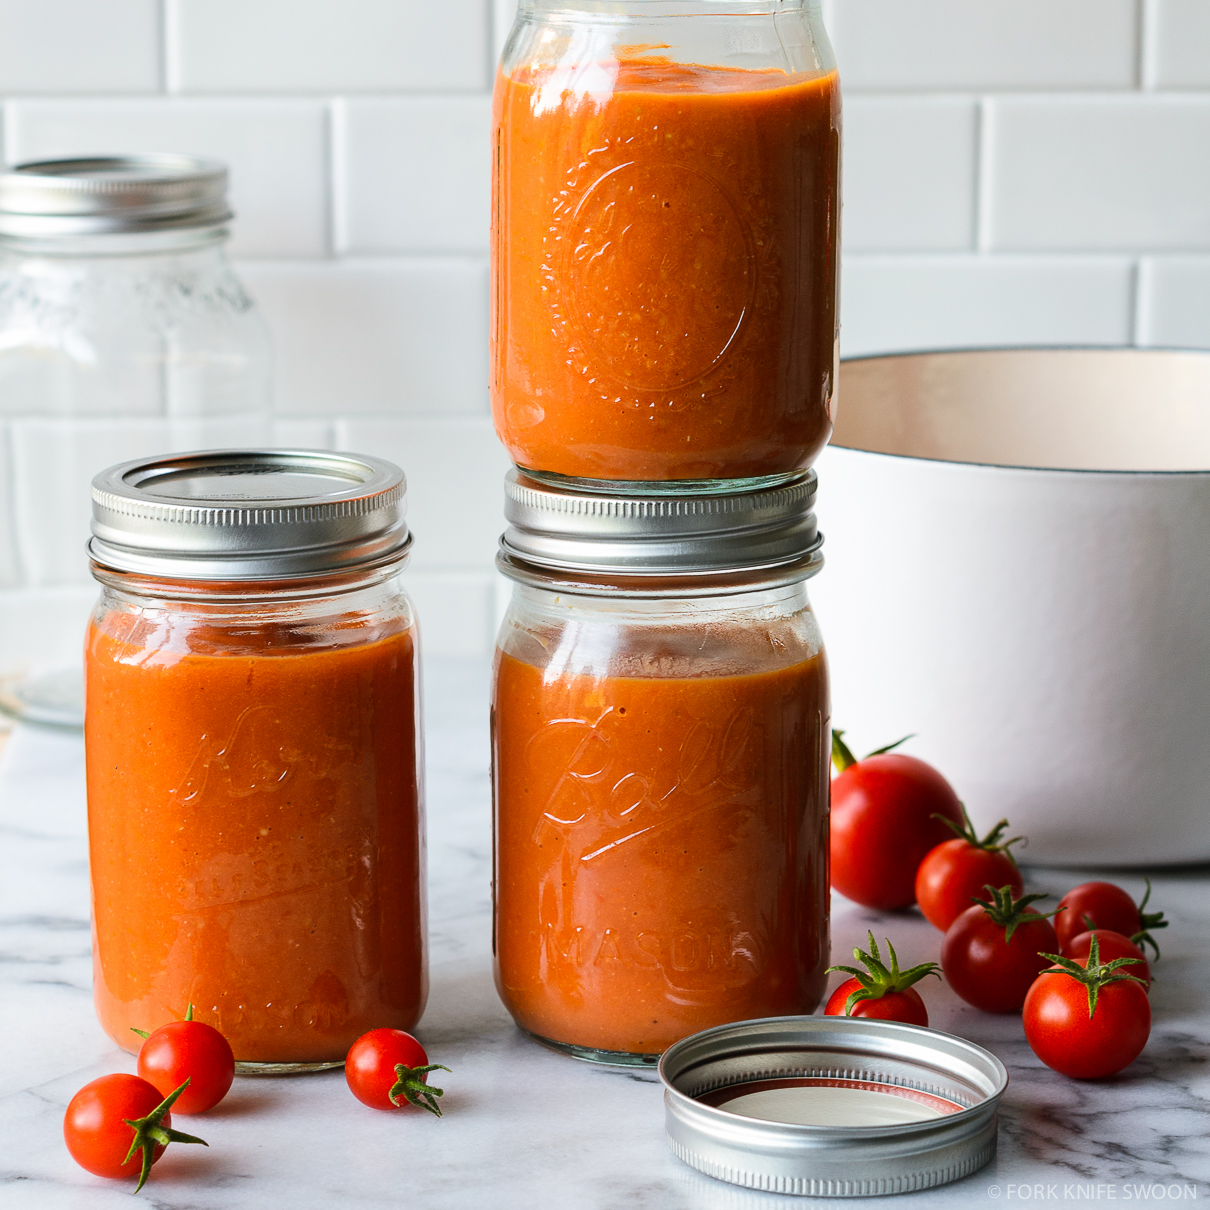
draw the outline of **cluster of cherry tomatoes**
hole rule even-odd
[[[1140,1054],[1151,1032],[1150,971],[1143,945],[1160,954],[1150,931],[1167,926],[1162,914],[1146,912],[1148,893],[1139,905],[1122,889],[1108,882],[1089,882],[1072,889],[1050,913],[1032,906],[1047,895],[1024,894],[1024,882],[1011,851],[1021,837],[1006,838],[1007,820],[979,838],[951,785],[927,763],[886,748],[856,761],[839,732],[834,736],[834,761],[839,771],[832,784],[831,845],[832,887],[866,907],[895,911],[917,903],[928,921],[944,932],[940,960],[900,970],[893,946],[887,941],[889,966],[869,933],[869,951],[854,949],[860,967],[832,967],[851,975],[832,995],[824,1012],[891,1019],[927,1027],[928,1013],[915,985],[928,975],[943,975],[962,1000],[987,1012],[1022,1012],[1026,1039],[1043,1063],[1071,1077],[1098,1078],[1120,1071]]]
[[[236,1063],[229,1043],[216,1028],[194,1019],[191,1004],[183,1021],[169,1023],[149,1034],[135,1030],[145,1039],[138,1055],[138,1075],[110,1074],[88,1083],[70,1100],[64,1119],[64,1140],[73,1159],[92,1174],[109,1178],[138,1177],[137,1193],[170,1142],[205,1144],[204,1140],[172,1129],[172,1110],[185,1115],[204,1113],[221,1102],[232,1086]],[[350,1047],[345,1064],[346,1081],[354,1096],[373,1109],[390,1110],[413,1104],[441,1117],[438,1101],[444,1090],[427,1085],[428,1073],[449,1068],[428,1063],[424,1048],[409,1033],[382,1027],[365,1034]]]

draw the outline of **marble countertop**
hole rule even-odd
[[[420,1112],[379,1114],[352,1100],[339,1070],[310,1076],[240,1078],[219,1108],[181,1124],[209,1140],[209,1149],[175,1146],[156,1167],[140,1204],[179,1210],[374,1209],[392,1207],[593,1210],[785,1210],[824,1202],[741,1190],[701,1175],[677,1161],[664,1143],[662,1093],[653,1073],[601,1069],[550,1053],[517,1032],[495,996],[490,970],[488,873],[490,850],[485,669],[470,662],[432,661],[426,671],[432,994],[419,1033],[434,1059],[450,1067],[441,1121]],[[1040,1065],[1025,1043],[1019,1017],[985,1016],[930,980],[924,990],[934,1026],[984,1044],[1004,1061],[1012,1079],[1002,1105],[999,1154],[990,1166],[960,1183],[897,1199],[905,1208],[1116,1201],[1190,1201],[1210,1198],[1210,977],[1210,870],[1167,871],[1154,877],[1153,902],[1171,917],[1152,995],[1156,1023],[1147,1050],[1129,1070],[1103,1083],[1072,1082]],[[116,1049],[94,1020],[91,1001],[82,742],[72,734],[18,728],[0,762],[0,1206],[5,1210],[75,1210],[128,1206],[133,1184],[96,1179],[74,1165],[61,1142],[61,1119],[68,1100],[80,1086],[103,1073],[134,1070],[134,1058]],[[915,914],[883,916],[838,900],[833,908],[834,961],[845,961],[868,927],[893,939],[904,964],[938,957],[940,935]],[[1029,887],[1059,895],[1086,876],[1035,868]],[[1116,878],[1133,893],[1142,890],[1140,877]],[[860,1199],[846,1204],[888,1206],[887,1199]]]

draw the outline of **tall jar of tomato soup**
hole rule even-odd
[[[494,107],[492,398],[496,429],[517,465],[538,477],[615,481],[615,491],[634,481],[732,481],[735,488],[775,484],[811,464],[830,436],[836,382],[840,125],[839,81],[817,0],[521,0],[496,81]]]
[[[312,451],[257,450],[183,454],[124,463],[93,480],[92,571],[103,586],[86,641],[86,747],[96,1007],[101,1023],[118,1045],[136,1050],[137,1035],[193,1012],[227,1036],[241,1070],[299,1070],[340,1064],[355,1038],[374,1027],[411,1028],[425,1004],[424,863],[415,617],[399,578],[412,540],[404,518],[405,477],[398,467],[376,458]]]
[[[520,1027],[555,1049],[605,1063],[643,1066],[684,1035],[733,1020],[811,1012],[823,992],[828,954],[828,682],[822,643],[804,586],[822,562],[813,513],[815,474],[806,471],[782,487],[684,499],[595,494],[512,472],[508,476],[500,568],[515,584],[495,658],[493,728],[495,975],[500,996]]]

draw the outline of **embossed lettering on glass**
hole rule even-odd
[[[537,475],[613,481],[778,481],[811,464],[830,434],[836,357],[840,115],[838,79],[816,0],[522,0],[497,77],[494,108],[493,325],[492,401],[497,430],[518,465]]]
[[[643,1065],[682,1036],[731,1020],[811,1011],[823,991],[827,949],[828,690],[822,644],[803,583],[820,565],[811,511],[813,477],[801,475],[788,487],[741,495],[693,497],[693,508],[667,497],[602,497],[554,487],[512,472],[501,569],[517,582],[497,643],[493,711],[495,863],[494,933],[497,987],[519,1026],[559,1050],[601,1062]]]

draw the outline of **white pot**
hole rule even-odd
[[[833,672],[833,720],[861,752],[917,732],[905,749],[933,762],[952,782],[981,830],[1005,815],[1030,844],[1023,858],[1034,863],[1147,865],[1210,860],[1210,469],[1210,353],[1131,350],[1007,350],[871,358],[843,363],[837,433],[820,461],[818,506],[828,564],[811,587]]]

